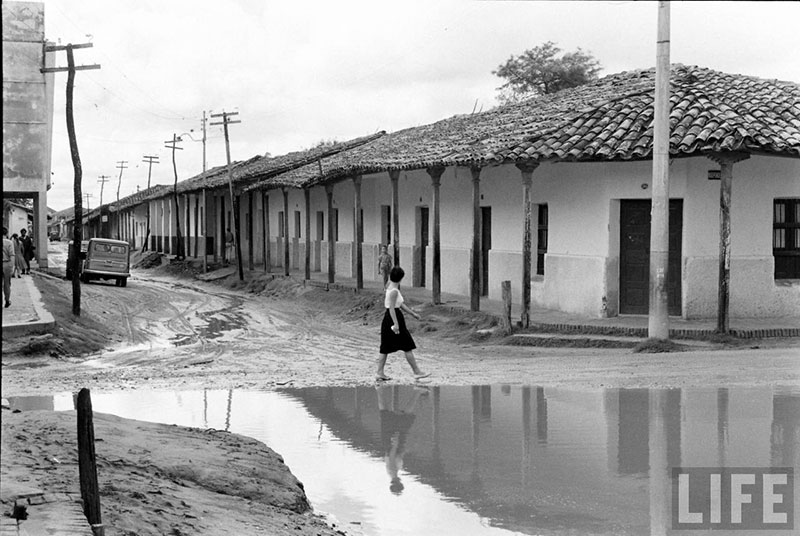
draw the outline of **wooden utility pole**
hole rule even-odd
[[[146,225],[146,234],[142,249],[143,252],[149,250],[149,240],[151,229],[151,220],[150,201],[148,198],[147,202]],[[151,178],[152,164],[159,164],[159,157],[152,155],[143,155],[143,162],[148,163],[148,178],[147,185],[148,195],[151,185]]]
[[[66,68],[62,67],[46,68],[41,69],[41,73],[62,72],[67,72],[68,76],[66,88],[66,119],[71,156],[74,172],[74,214],[75,222],[73,234],[74,253],[72,261],[72,284],[73,292],[72,311],[75,316],[80,316],[80,247],[82,240],[82,220],[83,216],[82,203],[82,167],[76,138],[73,109],[74,80],[76,71],[97,69],[101,68],[99,64],[80,66],[75,66],[73,50],[81,48],[92,48],[92,43],[60,46],[45,45],[45,53],[66,50],[68,64]]]
[[[239,203],[238,199],[234,194],[232,174],[232,167],[230,153],[230,147],[228,125],[242,122],[239,120],[232,120],[228,117],[238,115],[238,112],[223,112],[219,114],[211,114],[210,117],[222,117],[223,121],[209,124],[214,125],[223,125],[226,148],[227,167],[229,188],[234,216],[234,242],[240,282],[244,280],[243,271],[243,264],[241,258],[240,233],[240,226]]]
[[[108,238],[107,227],[107,221],[105,223],[103,220],[103,197],[104,185],[110,177],[105,175],[100,175],[98,181],[101,185],[100,200],[98,207],[100,212],[99,214],[100,218],[100,236],[104,238]]]
[[[361,217],[362,211],[362,197],[361,193],[362,175],[354,175],[353,178],[355,195],[354,200],[354,220],[355,224],[354,228],[355,236],[355,255],[356,289],[360,290],[364,288],[363,268],[363,250],[362,246],[363,238],[363,218]]]
[[[173,196],[176,227],[177,249],[176,259],[181,260],[185,259],[184,250],[180,224],[180,216],[179,203],[177,191],[177,183],[178,179],[175,155],[175,150],[184,150],[176,145],[179,141],[177,134],[174,133],[172,141],[166,141],[164,146],[172,150],[172,159],[174,174],[174,179]]]
[[[118,185],[116,195],[116,201],[117,223],[117,238],[120,239],[122,238],[121,227],[121,214],[119,202],[119,199],[123,170],[127,168],[127,161],[118,161],[116,168],[120,170],[118,181]]]
[[[89,193],[86,193],[81,196],[85,198],[87,215],[90,210],[89,203],[89,199],[93,197],[93,194]]]
[[[670,1],[658,1],[657,53],[655,91],[651,217],[649,287],[649,321],[648,338],[669,339],[668,296],[669,201],[669,137],[670,53]]]

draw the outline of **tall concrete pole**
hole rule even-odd
[[[669,339],[669,331],[667,273],[668,269],[669,221],[669,146],[670,42],[670,7],[668,1],[659,1],[658,7],[657,51],[655,93],[652,190],[650,251],[649,306],[649,321],[648,338]]]

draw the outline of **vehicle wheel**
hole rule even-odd
[[[123,278],[121,279],[120,280],[120,286],[122,287],[126,287],[127,285],[127,278]]]
[[[115,286],[120,287],[122,286],[122,279],[118,278],[115,281]]]

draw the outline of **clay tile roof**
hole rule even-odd
[[[299,167],[340,152],[349,150],[382,137],[386,133],[381,131],[374,134],[328,145],[321,145],[307,150],[297,151],[274,157],[257,156],[245,161],[232,163],[232,178],[237,187],[241,187],[262,181],[272,176],[287,172]],[[227,165],[219,166],[178,184],[178,193],[183,193],[201,190],[205,188],[212,189],[228,185]]]
[[[599,161],[649,159],[652,153],[655,70],[647,69],[610,75],[590,84],[475,114],[456,116],[433,123],[391,133],[282,172],[273,173],[245,188],[303,187],[365,173],[453,165],[487,165],[529,160]],[[671,74],[670,153],[682,156],[724,151],[740,151],[800,158],[800,86],[795,83],[728,74],[693,66],[673,65]]]

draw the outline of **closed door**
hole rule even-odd
[[[491,207],[481,207],[481,280],[481,296],[487,296],[489,289],[489,252],[492,246],[491,241],[492,230],[491,221]]]
[[[620,314],[647,314],[649,310],[650,234],[651,200],[622,200],[620,209]],[[668,314],[673,315],[681,315],[681,244],[682,230],[682,200],[669,200],[669,233],[667,286],[668,290]]]

